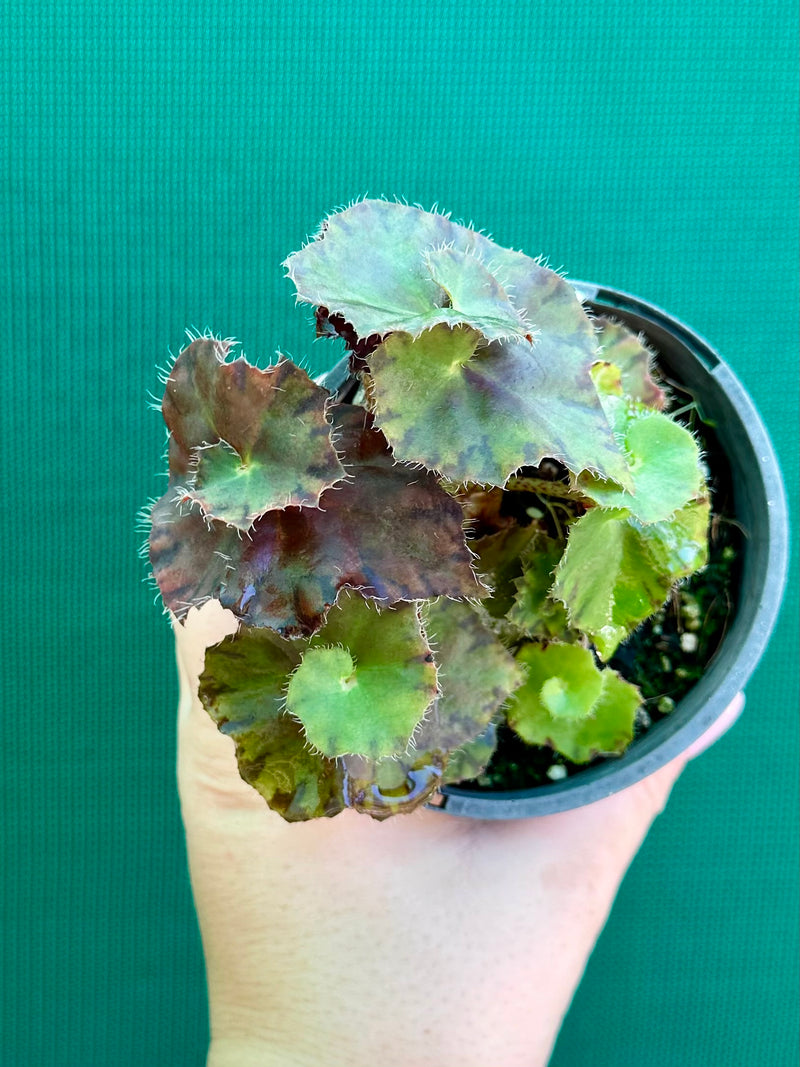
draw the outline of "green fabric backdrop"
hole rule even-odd
[[[147,408],[147,391],[159,389],[155,368],[179,350],[189,325],[238,337],[249,355],[267,358],[277,346],[321,369],[328,352],[308,345],[307,314],[296,308],[279,264],[332,207],[368,192],[439,205],[579,277],[623,288],[668,308],[715,342],[751,391],[775,439],[793,499],[796,485],[796,7],[785,0],[588,4],[402,0],[376,12],[367,0],[331,8],[319,0],[101,3],[90,0],[12,1],[0,27],[2,98],[2,244],[4,352],[2,462],[3,586],[2,1063],[8,1067],[191,1067],[202,1064],[207,1036],[202,961],[190,898],[173,775],[175,685],[168,628],[143,581],[134,513],[160,486],[161,420]],[[687,771],[631,870],[559,1039],[552,1066],[788,1067],[796,1053],[797,570],[793,571],[780,628],[748,692],[747,713],[731,734]]]

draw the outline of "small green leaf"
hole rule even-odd
[[[484,626],[469,605],[441,599],[426,605],[423,612],[423,624],[437,664],[440,692],[427,711],[406,751],[380,760],[344,756],[348,802],[357,810],[379,818],[412,810],[424,802],[443,781],[443,770],[455,756],[454,773],[463,778],[473,767],[476,774],[488,760],[494,747],[494,732],[491,745],[486,733],[490,720],[521,680],[521,671],[510,654]]]
[[[605,317],[599,317],[593,321],[599,333],[601,359],[617,369],[622,392],[628,397],[656,410],[663,410],[666,396],[652,376],[654,354],[646,346],[641,338],[621,324]]]
[[[339,315],[354,328],[360,338],[402,330],[414,335],[439,323],[469,323],[489,337],[524,337],[531,329],[511,302],[493,268],[493,259],[505,251],[486,238],[442,215],[401,204],[367,199],[327,218],[318,236],[284,263],[301,301],[326,308],[330,315]],[[510,258],[528,259],[519,253],[507,253]]]
[[[668,521],[644,525],[633,518],[623,509],[611,510],[593,509],[571,526],[565,553],[557,570],[552,595],[566,605],[570,625],[587,634],[595,644],[601,657],[607,660],[623,640],[664,602],[675,582],[690,575],[705,564],[707,557],[707,530],[709,506],[707,501],[696,501],[681,509]]]
[[[441,324],[415,338],[403,333],[392,334],[370,354],[374,406],[379,423],[398,459],[423,464],[453,480],[503,485],[511,474],[523,466],[537,466],[544,457],[556,458],[576,473],[587,468],[626,484],[628,478],[626,462],[614,440],[587,366],[576,368],[576,354],[570,353],[562,366],[549,363],[544,352],[526,341],[485,343],[479,332],[468,326],[449,327]],[[577,349],[578,364],[584,353]]]
[[[615,428],[624,438],[624,445],[629,461],[633,486],[630,492],[613,483],[584,474],[577,480],[581,491],[602,506],[608,508],[626,508],[643,523],[653,523],[668,519],[680,508],[702,492],[703,480],[698,446],[689,432],[661,412],[641,411],[615,398],[607,398],[605,403]]]
[[[492,618],[505,619],[512,608],[517,594],[517,580],[521,577],[523,569],[522,556],[537,534],[535,526],[522,527],[514,525],[470,542],[470,546],[477,556],[476,565],[478,572],[492,589],[492,595],[483,601],[483,606]]]
[[[526,683],[515,693],[509,713],[509,725],[529,744],[550,746],[575,763],[584,763],[601,754],[620,754],[632,740],[635,715],[641,701],[639,691],[610,669],[598,670],[588,650],[575,645],[568,646],[552,644],[545,647],[534,645],[523,646],[518,655],[528,668]]]
[[[526,669],[525,681],[511,698],[508,714],[509,725],[528,743],[543,743],[532,738],[530,723],[539,720],[544,715],[570,721],[584,718],[600,697],[602,679],[591,652],[580,645],[554,643],[545,645],[530,643],[523,645],[517,653],[517,659]]]
[[[462,252],[452,246],[425,252],[424,260],[432,276],[446,294],[453,315],[446,320],[452,324],[467,323],[474,325],[489,341],[512,337],[524,338],[533,329],[513,306],[506,292],[491,272],[473,253]]]
[[[350,753],[376,759],[403,752],[436,694],[436,668],[421,629],[415,604],[405,604],[383,611],[373,607],[356,592],[343,590],[320,631],[313,637],[289,683],[286,696],[286,709],[301,722],[310,744],[330,759]]]
[[[515,580],[516,593],[513,604],[508,612],[508,621],[529,637],[551,638],[563,634],[569,626],[564,606],[549,595],[555,570],[561,559],[565,544],[560,540],[548,537],[542,533],[537,533],[526,548],[522,560],[522,575]]]

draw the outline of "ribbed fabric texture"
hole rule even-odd
[[[240,338],[248,355],[267,361],[277,347],[321,370],[330,354],[313,336],[279,265],[332,207],[369,192],[440,206],[578,277],[622,288],[668,308],[713,341],[751,390],[780,451],[792,497],[796,483],[796,8],[785,0],[586,4],[581,0],[550,4],[447,0],[432,4],[205,2],[10,1],[0,31],[1,129],[0,299],[5,333],[2,408],[3,709],[0,1064],[7,1067],[200,1067],[208,1040],[202,961],[187,878],[173,774],[175,685],[169,635],[136,557],[135,511],[158,491],[164,432],[146,397],[190,326]],[[565,1025],[551,1067],[787,1067],[796,1060],[797,571],[793,571],[781,628],[749,690],[746,715],[730,736],[689,769],[633,867]]]

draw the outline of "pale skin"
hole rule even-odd
[[[348,810],[332,819],[286,824],[238,774],[232,740],[219,733],[196,696],[205,648],[236,628],[234,617],[213,602],[176,627],[180,681],[178,776],[194,894],[206,958],[212,1035],[207,1067],[546,1067],[562,1021],[623,876],[686,762],[727,729],[744,706],[741,695],[693,750],[627,790],[576,811],[508,822],[474,821],[424,809],[380,823]]]

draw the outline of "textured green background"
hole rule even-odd
[[[202,962],[190,898],[173,777],[175,686],[168,629],[142,580],[134,513],[155,492],[164,431],[145,401],[158,384],[154,368],[182,346],[187,325],[237,336],[250,356],[268,357],[277,346],[321,369],[327,350],[308,346],[307,314],[297,310],[279,264],[332,207],[368,191],[441,206],[577,276],[627,289],[668,308],[715,342],[751,391],[776,441],[793,499],[796,485],[795,7],[784,0],[517,4],[446,0],[430,6],[402,0],[376,15],[367,0],[331,8],[320,2],[114,3],[13,0],[0,29],[2,192],[0,227],[4,342],[2,465],[3,654],[2,1063],[6,1067],[130,1067],[202,1064],[206,1035]],[[796,570],[779,631],[749,691],[746,716],[727,738],[688,770],[630,872],[560,1038],[552,1065],[787,1067],[796,1056]]]

